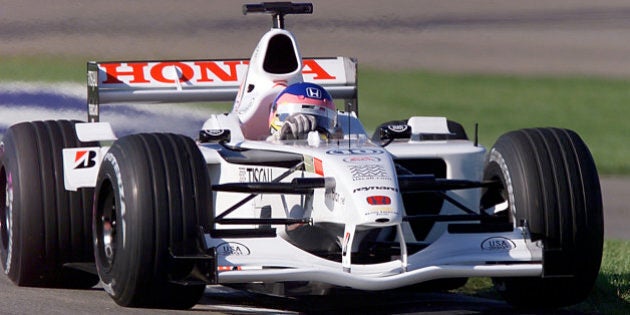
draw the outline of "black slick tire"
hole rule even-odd
[[[108,151],[102,162],[97,181],[93,222],[95,254],[97,270],[106,290],[118,305],[130,307],[185,309],[194,306],[202,296],[206,283],[186,283],[177,281],[190,273],[195,266],[191,263],[174,260],[173,255],[190,256],[199,252],[199,225],[210,224],[210,194],[209,181],[203,157],[192,139],[178,135],[157,133],[130,135],[117,140]]]
[[[86,263],[93,262],[93,254],[91,241],[91,219],[92,189],[81,189],[77,192],[67,191],[64,186],[62,149],[89,146],[94,144],[79,142],[74,131],[75,121],[36,121],[21,123],[11,126],[3,137],[3,147],[0,151],[0,221],[0,255],[5,274],[18,286],[28,286],[82,288],[92,287],[99,281],[96,275],[65,267],[65,263]]]
[[[500,137],[489,152],[484,172],[484,180],[499,180],[501,188],[487,190],[482,197],[482,207],[486,208],[491,205],[507,201],[509,207],[505,217],[516,226],[526,226],[530,233],[531,240],[542,245],[543,277],[494,278],[495,287],[510,304],[523,308],[553,308],[575,304],[585,299],[592,289],[600,268],[603,246],[603,217],[601,193],[598,174],[591,154],[583,140],[574,131],[555,128],[536,128],[519,130],[507,133]]]

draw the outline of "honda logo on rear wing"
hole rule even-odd
[[[88,121],[97,122],[99,118],[99,105],[107,103],[134,102],[160,102],[164,103],[218,101],[234,101],[241,83],[245,78],[249,64],[249,60],[195,60],[193,61],[174,61],[88,62]],[[305,81],[322,85],[333,97],[356,101],[357,94],[356,77],[356,60],[346,57],[304,59],[302,74]]]

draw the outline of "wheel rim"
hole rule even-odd
[[[11,174],[6,175],[4,169],[0,171],[0,180],[2,188],[0,191],[0,235],[2,242],[2,248],[6,250],[9,246],[10,238],[11,234],[13,194],[13,190],[12,179]]]
[[[502,218],[507,222],[511,222],[516,229],[517,225],[517,222],[512,211],[513,206],[511,200],[505,181],[503,170],[497,161],[494,161],[489,163],[486,169],[486,174],[484,174],[484,180],[488,180],[497,183],[497,185],[485,191],[481,202],[482,209],[493,207],[495,207],[495,213],[494,215]]]
[[[1,245],[0,253],[3,269],[5,274],[9,274],[11,268],[12,252],[12,221],[13,199],[13,182],[11,173],[7,174],[4,168],[0,170],[0,235]]]
[[[117,246],[116,245],[117,236],[118,210],[114,201],[114,195],[110,190],[100,206],[100,213],[98,218],[99,222],[97,226],[99,239],[98,240],[101,245],[99,249],[101,256],[101,261],[105,267],[109,268],[112,266],[115,259]]]

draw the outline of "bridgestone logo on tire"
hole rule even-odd
[[[119,165],[115,158],[113,154],[107,153],[104,159],[111,163],[112,166],[116,175],[117,186],[119,194],[120,200],[121,227],[122,231],[123,248],[127,247],[126,246],[126,222],[125,224],[126,210],[125,199],[123,183]]]

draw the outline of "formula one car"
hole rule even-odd
[[[526,307],[556,307],[580,302],[590,293],[599,270],[603,243],[602,201],[597,170],[587,146],[574,131],[555,128],[538,128],[513,131],[502,135],[489,151],[469,139],[461,125],[442,117],[414,117],[382,124],[370,138],[358,118],[356,60],[344,57],[302,59],[294,35],[283,28],[285,15],[312,13],[312,4],[283,2],[244,5],[244,13],[267,13],[273,16],[273,27],[261,39],[250,60],[221,60],[106,62],[88,62],[88,121],[35,121],[13,125],[3,137],[0,170],[1,259],[5,273],[17,286],[90,287],[101,281],[108,294],[121,306],[139,307],[190,308],[198,302],[207,284],[218,284],[278,294],[322,294],[337,286],[362,290],[416,289],[420,287],[449,288],[464,284],[468,277],[490,277],[509,304]],[[235,100],[232,112],[211,116],[200,129],[198,140],[170,133],[140,133],[117,138],[108,122],[99,122],[100,103],[215,101]],[[285,86],[302,81],[318,83],[345,106],[337,112],[333,131],[311,131],[304,140],[267,140],[270,105]]]

